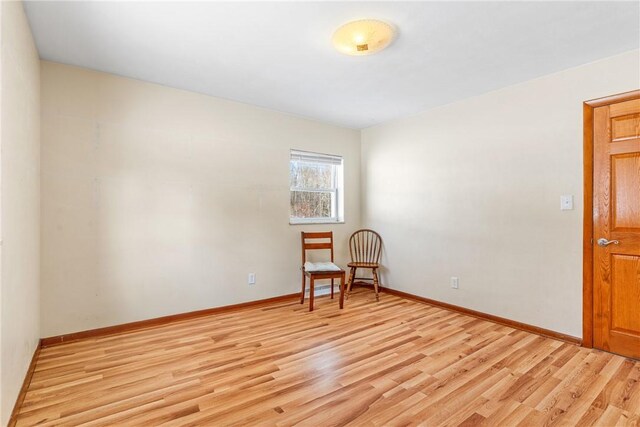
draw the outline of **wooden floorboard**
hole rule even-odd
[[[338,301],[318,297],[315,312],[295,302],[284,302],[176,322],[162,326],[110,336],[86,339],[41,349],[29,388],[17,417],[17,425],[77,425],[104,426],[122,425],[213,426],[231,425],[384,426],[406,425],[443,426],[589,426],[640,425],[640,362],[596,350],[592,350],[384,293],[377,303],[373,292],[358,288],[346,303],[344,311],[338,309]]]

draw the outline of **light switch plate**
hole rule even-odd
[[[560,209],[563,210],[573,210],[573,195],[563,195],[561,196],[560,205]]]

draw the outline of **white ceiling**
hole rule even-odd
[[[637,48],[640,43],[640,1],[626,2],[246,2],[193,3],[189,2],[26,2],[25,7],[41,58],[103,71],[256,105],[353,128],[362,128],[550,73]],[[393,23],[399,30],[397,41],[386,50],[373,56],[349,57],[334,51],[330,43],[332,32],[343,23],[360,18],[377,18]]]

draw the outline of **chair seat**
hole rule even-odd
[[[379,268],[379,267],[378,263],[357,262],[356,262],[352,262],[348,264],[348,267],[353,268]]]
[[[314,263],[310,262],[305,262],[303,266],[305,273],[322,273],[339,272],[344,271],[340,267],[331,262],[318,262]]]

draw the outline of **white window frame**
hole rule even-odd
[[[304,187],[292,187],[290,181],[290,198],[291,192],[297,191],[331,193],[331,217],[309,218],[297,218],[291,217],[291,209],[289,213],[289,224],[293,225],[304,224],[329,224],[344,223],[344,161],[342,156],[334,155],[291,149],[290,154],[289,167],[291,167],[291,162],[295,160],[319,164],[329,164],[333,166],[332,183],[332,188],[315,189],[311,189]]]

